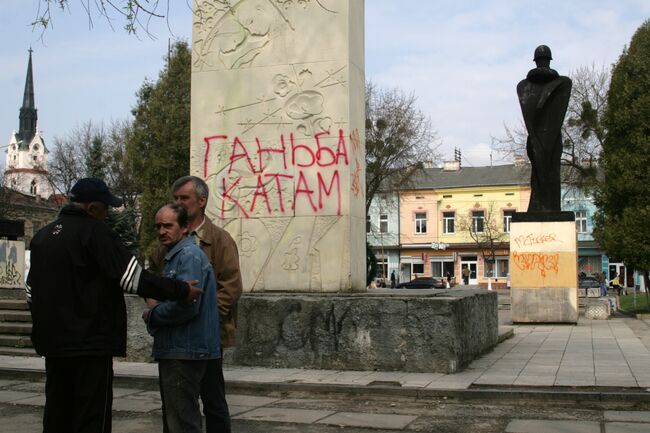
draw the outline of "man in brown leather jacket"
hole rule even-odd
[[[221,343],[223,348],[235,346],[237,303],[242,293],[242,283],[237,245],[228,232],[212,223],[205,213],[209,192],[207,185],[202,179],[194,176],[185,176],[176,180],[172,187],[175,202],[186,208],[188,213],[189,230],[207,256],[214,270],[217,282],[217,293],[221,332]],[[206,378],[202,384],[201,397],[203,402],[207,433],[220,432],[230,433],[230,418],[225,394],[217,392],[224,389],[224,381],[221,360],[214,360],[213,375]],[[166,251],[155,251],[151,259],[152,268],[157,271],[162,270],[162,260]],[[218,382],[222,386],[215,386]]]

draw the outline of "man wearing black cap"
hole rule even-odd
[[[122,200],[112,195],[104,182],[94,178],[85,178],[78,181],[71,191],[70,203],[62,209],[57,220],[40,230],[30,243],[31,265],[27,283],[27,294],[33,320],[32,341],[36,352],[46,358],[46,401],[44,413],[44,432],[111,432],[113,356],[126,356],[126,310],[123,292],[150,298],[184,300],[191,303],[202,291],[185,282],[159,277],[143,270],[133,255],[127,251],[113,231],[103,222],[107,215],[109,206],[122,206]]]

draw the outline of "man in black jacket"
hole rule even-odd
[[[126,310],[123,292],[160,300],[173,299],[193,302],[202,291],[185,282],[159,277],[143,270],[133,255],[127,251],[113,231],[103,222],[110,206],[121,206],[122,200],[112,195],[104,182],[93,178],[86,178],[78,181],[71,191],[70,203],[61,210],[58,219],[38,232],[30,244],[31,264],[27,282],[27,295],[33,319],[32,340],[36,352],[46,358],[46,400],[43,424],[45,433],[56,432],[110,432],[112,403],[112,356],[126,356]]]

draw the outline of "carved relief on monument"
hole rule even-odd
[[[233,69],[253,66],[257,66],[256,59],[270,51],[277,50],[294,37],[299,37],[300,25],[312,18],[314,13],[326,14],[338,14],[334,7],[335,1],[315,0],[196,0],[194,7],[194,22],[193,61],[194,67],[200,70],[217,68]]]
[[[242,237],[240,258],[242,269],[246,269],[244,285],[254,291],[282,288],[275,290],[299,289],[317,291],[336,291],[340,284],[340,270],[347,253],[341,229],[342,217],[296,217],[294,218],[271,218],[243,220]],[[256,247],[254,251],[248,248],[253,243]]]
[[[365,210],[365,155],[363,126],[363,3],[337,0],[194,0],[191,172],[205,179],[210,189],[207,213],[214,221],[227,229],[238,242],[245,290],[293,290],[334,291],[352,287],[350,266],[351,248],[363,255],[363,229],[352,235],[350,218],[354,215],[361,221]],[[364,266],[355,266],[354,285],[364,289]]]

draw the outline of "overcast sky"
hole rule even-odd
[[[461,148],[464,165],[490,165],[490,137],[503,135],[503,124],[516,125],[521,117],[515,91],[516,85],[534,65],[532,58],[535,47],[543,43],[551,47],[554,59],[551,66],[565,76],[582,66],[609,66],[616,61],[636,30],[650,15],[650,0],[547,0],[543,2],[526,0],[365,0],[366,21],[366,77],[382,87],[397,87],[417,95],[419,108],[429,116],[442,144],[440,150],[446,160],[452,158],[455,146]],[[39,4],[39,0],[0,0],[0,7],[0,132],[1,168],[5,162],[5,150],[13,130],[18,128],[18,111],[22,103],[29,47],[33,48],[34,80],[39,123],[47,144],[88,120],[98,123],[127,118],[136,101],[135,94],[146,78],[155,79],[162,66],[169,38],[190,40],[191,13],[186,0],[170,0],[170,33],[164,22],[154,23],[153,32],[157,39],[129,36],[122,30],[123,22],[116,20],[113,31],[101,17],[95,17],[92,30],[80,0],[70,0],[72,13],[53,12],[54,26],[40,39],[41,33],[30,28]],[[508,162],[493,154],[494,164]],[[339,0],[319,0],[332,5]]]

